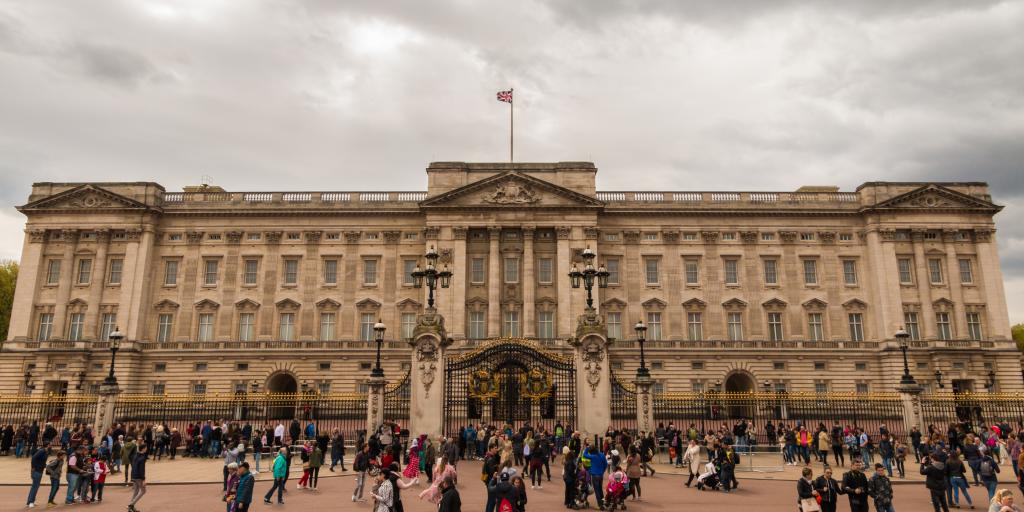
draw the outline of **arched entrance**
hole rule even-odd
[[[741,419],[752,419],[754,415],[756,404],[753,396],[743,396],[743,394],[752,394],[756,389],[756,384],[753,376],[746,372],[738,371],[728,376],[725,382],[724,389],[726,393],[731,394],[727,399],[726,408],[725,408],[729,418],[737,421]]]
[[[265,387],[271,395],[268,405],[268,417],[273,420],[279,420],[283,421],[290,420],[296,417],[296,405],[297,401],[295,397],[298,390],[298,384],[296,379],[291,373],[282,372],[271,375],[268,379]]]

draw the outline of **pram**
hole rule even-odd
[[[629,482],[625,475],[620,472],[615,474],[609,481],[606,487],[604,498],[605,509],[609,512],[613,512],[618,509],[626,510],[625,499],[627,493]]]
[[[590,492],[590,476],[586,469],[580,465],[580,469],[577,472],[574,486],[573,509],[589,508],[589,503],[588,499]]]
[[[697,479],[697,484],[696,486],[698,490],[703,490],[706,488],[712,490],[720,490],[721,484],[717,469],[712,462],[708,462],[705,466],[705,472],[700,474]]]

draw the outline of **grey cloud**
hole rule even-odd
[[[119,85],[134,86],[147,82],[156,83],[160,82],[173,81],[174,77],[170,73],[159,70],[151,61],[141,54],[109,44],[84,42],[75,44],[66,50],[65,56],[77,65],[80,71],[91,77]]]

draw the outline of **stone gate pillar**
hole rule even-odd
[[[603,318],[592,308],[588,308],[578,319],[576,335],[570,342],[575,348],[575,362],[577,370],[577,402],[578,406],[576,430],[580,431],[584,437],[591,437],[596,434],[602,435],[611,423],[611,391],[608,352],[609,343]]]
[[[367,436],[374,432],[383,423],[384,417],[384,394],[387,382],[383,377],[375,377],[371,376],[367,382],[368,386],[367,407],[367,424],[366,428]]]
[[[94,423],[95,428],[94,432],[99,436],[106,435],[107,430],[113,426],[114,420],[114,412],[118,397],[121,391],[117,384],[112,384],[102,383],[99,388],[95,419]]]
[[[904,414],[905,429],[909,432],[911,427],[917,426],[921,432],[927,432],[927,427],[924,423],[924,417],[920,397],[923,389],[919,384],[901,384],[896,387],[902,402]]]
[[[433,438],[444,433],[444,388],[444,349],[451,344],[445,329],[443,316],[437,313],[435,309],[431,308],[419,317],[410,344],[412,348],[411,362],[410,387],[411,391],[409,428],[411,437],[426,434]]]
[[[654,382],[650,375],[638,375],[633,382],[636,388],[637,430],[643,432],[652,432],[654,428],[653,401],[653,396],[652,387]]]

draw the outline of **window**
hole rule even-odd
[[[375,338],[373,328],[376,322],[372,313],[364,313],[360,315],[360,339],[363,341],[373,341]]]
[[[811,233],[803,232],[804,233],[800,233],[800,240],[803,241],[812,241],[815,239],[814,234],[815,233]]]
[[[811,341],[822,341],[824,338],[823,326],[821,313],[808,313],[808,339]]]
[[[818,393],[827,393],[828,391],[828,385],[826,382],[818,381],[816,382],[815,383],[815,392]]]
[[[537,274],[539,283],[553,283],[553,260],[550,258],[540,258],[537,262],[538,273]]]
[[[773,387],[775,393],[784,393],[788,392],[787,385],[785,382],[780,382],[776,381],[778,382],[774,382]]]
[[[936,315],[936,320],[938,331],[938,340],[951,340],[951,328],[949,314],[945,312],[938,312]]]
[[[320,314],[320,341],[330,341],[335,339],[336,314],[332,312],[324,312]]]
[[[867,363],[863,362],[855,362],[855,371],[866,371],[867,369]]]
[[[259,262],[255,259],[245,259],[243,266],[243,285],[257,285],[258,268]]]
[[[863,313],[848,313],[848,319],[850,334],[850,341],[864,341]]]
[[[503,330],[503,336],[510,337],[515,337],[519,336],[519,311],[506,311],[504,315]]]
[[[248,371],[249,367],[249,363],[236,363],[236,371]],[[236,390],[236,392],[244,392],[244,383],[243,385],[243,389],[240,391]]]
[[[176,285],[178,272],[178,261],[174,260],[169,260],[165,262],[164,275],[164,286],[172,286]]]
[[[842,241],[852,241],[853,239],[853,234],[851,233],[840,233],[839,236],[839,240]]]
[[[165,363],[154,363],[153,371],[156,373],[165,372],[167,369],[167,364]]]
[[[609,273],[608,280],[609,285],[618,285],[620,281],[619,278],[619,264],[620,262],[618,258],[609,258],[606,262],[606,269]]]
[[[981,340],[983,337],[981,319],[980,314],[976,312],[970,312],[966,314],[966,319],[968,330],[969,339],[974,340]]]
[[[101,327],[99,340],[104,341],[110,341],[110,334],[116,330],[116,314],[112,313],[103,313],[101,319]]]
[[[377,267],[378,261],[374,259],[365,259],[363,262],[364,265],[363,280],[364,285],[377,285]]]
[[[973,277],[972,264],[970,259],[959,259],[958,261],[960,276],[961,283],[966,284],[973,284]]]
[[[662,370],[664,369],[664,365],[663,361],[652,361],[651,364],[651,369],[656,370]]]
[[[68,339],[71,341],[79,341],[83,338],[84,322],[84,314],[80,313],[74,313],[70,315],[70,321]]]
[[[402,339],[412,340],[415,328],[417,322],[415,313],[402,313],[401,318],[401,331]]]
[[[165,394],[166,389],[165,384],[161,383],[153,383],[151,386],[151,390],[152,394],[159,395]]]
[[[331,363],[329,362],[319,362],[318,365],[318,370],[321,371],[327,371],[331,370]]]
[[[366,362],[360,362],[359,365],[360,370],[370,370],[373,365],[372,363]]]
[[[848,285],[856,285],[858,281],[856,265],[856,260],[843,260],[844,283]]]
[[[658,235],[659,234],[651,232],[653,233],[644,233],[644,240],[650,241],[654,241],[658,239]]]
[[[786,369],[786,362],[774,361],[773,364],[773,370],[779,370],[781,371]]]
[[[692,259],[686,259],[684,262],[685,284],[689,286],[694,286],[699,285],[699,264],[698,260]]]
[[[287,235],[287,239],[290,240],[300,240],[301,238],[301,234],[297,232],[289,232]]]
[[[555,337],[554,332],[554,313],[549,311],[542,311],[537,313],[537,337],[544,339],[552,339]]]
[[[340,240],[340,233],[336,232],[330,232],[325,234],[325,239],[328,240]]]
[[[732,312],[728,313],[727,322],[729,340],[734,341],[738,341],[743,339],[743,329],[742,314],[740,313]]]
[[[252,241],[257,241],[261,239],[261,233],[248,233],[247,236],[247,240]]]
[[[478,311],[469,312],[469,321],[468,332],[467,334],[469,339],[483,339],[486,337],[485,320],[485,313]]]
[[[39,341],[45,341],[49,340],[52,334],[53,320],[53,313],[44,313],[39,315],[39,323],[37,339]]]
[[[192,388],[192,393],[197,395],[201,395],[206,393],[206,383],[193,383]]]
[[[899,282],[902,284],[912,284],[913,282],[912,263],[910,258],[899,258],[898,263]]]
[[[738,284],[738,261],[734,259],[726,259],[724,262],[725,284]]]
[[[113,285],[121,285],[123,265],[123,259],[120,258],[110,259],[108,279],[108,284]]]
[[[175,234],[169,234],[168,236],[168,240],[171,241],[180,241],[184,238],[182,238],[182,234],[178,233],[173,233]]]
[[[323,261],[323,282],[327,285],[333,285],[337,284],[337,277],[338,261],[335,259],[328,259]]]
[[[662,339],[662,333],[661,312],[648,312],[647,314],[648,334],[647,339],[651,341],[658,341]]]
[[[206,313],[198,315],[198,341],[205,342],[212,341],[214,338],[214,315],[211,313]]]
[[[697,233],[692,232],[688,232],[683,234],[683,240],[690,241],[696,241],[697,239]]]
[[[77,284],[89,284],[91,277],[91,273],[92,259],[80,259],[78,266],[78,273]]]
[[[943,282],[942,265],[941,267],[942,259],[928,259],[929,271],[929,276],[931,284],[942,284]]]
[[[646,285],[657,285],[659,282],[659,260],[656,258],[644,258]]]
[[[173,318],[173,314],[160,314],[158,317],[157,327],[158,325],[157,334],[157,342],[167,342],[171,341],[172,334]]]
[[[416,260],[412,259],[403,260],[403,279],[402,284],[406,286],[411,286],[415,285],[415,277],[411,274],[416,270],[417,264]]]
[[[777,285],[778,283],[777,260],[770,259],[763,261],[764,279],[764,283],[767,285]]]
[[[815,362],[813,363],[815,372],[816,371],[825,371],[827,368],[827,363],[823,362],[818,361],[820,362]]]
[[[704,382],[695,380],[691,382],[692,391],[695,393],[703,393],[705,389]]]
[[[403,237],[407,240],[417,240],[418,238],[418,233],[414,232],[405,232]]]
[[[688,336],[689,340],[703,340],[702,315],[698,312],[692,312],[687,314],[687,318]]]
[[[703,361],[691,361],[691,369],[694,370],[702,370],[706,367],[705,366]]]
[[[764,241],[774,241],[775,237],[775,233],[761,233],[761,240]]]
[[[483,258],[473,258],[471,262],[471,282],[475,284],[481,284],[485,282],[485,266]]]
[[[299,262],[295,259],[286,259],[284,262],[284,284],[291,285],[297,284]]]
[[[47,273],[46,284],[51,285],[55,285],[59,283],[61,266],[61,260],[49,260],[47,269]]]
[[[282,341],[293,341],[295,333],[295,313],[280,313],[279,338]]]
[[[219,261],[210,259],[204,262],[205,267],[204,276],[204,284],[210,286],[217,285],[218,269]]]
[[[725,241],[732,241],[736,240],[736,236],[735,232],[725,232],[721,234],[721,239]]]
[[[918,314],[915,312],[904,312],[905,329],[909,336],[909,340],[921,340],[918,322]]]
[[[504,283],[518,283],[519,279],[518,269],[519,271],[519,259],[517,258],[504,258]]]
[[[618,233],[606,233],[604,236],[605,241],[614,242],[618,242],[620,237]]]
[[[239,316],[239,320],[238,337],[239,341],[254,341],[255,313],[241,313]]]
[[[784,333],[783,330],[783,325],[782,314],[778,312],[770,312],[768,315],[768,323],[769,339],[772,341],[782,341]]]
[[[816,285],[818,281],[817,278],[817,269],[816,260],[810,259],[803,260],[804,281],[806,285]]]
[[[621,313],[617,312],[610,312],[606,314],[606,322],[608,337],[612,339],[622,339],[621,318]]]
[[[869,393],[869,387],[868,383],[867,383],[860,382],[856,383],[856,393],[861,394],[865,394]]]

